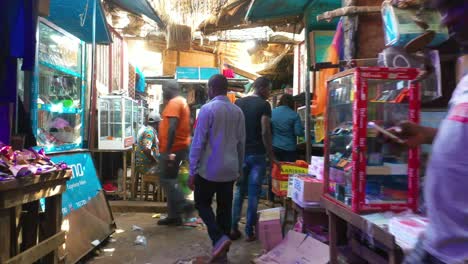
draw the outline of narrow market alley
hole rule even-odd
[[[468,8],[468,0],[0,0],[0,264],[417,264],[468,264]]]
[[[190,226],[170,227],[163,227],[155,225],[158,219],[153,217],[155,214],[145,213],[114,213],[117,226],[116,232],[96,251],[89,255],[86,263],[93,264],[106,264],[110,263],[119,264],[203,264],[208,262],[212,246],[210,241],[206,234],[206,228],[201,225],[194,227]],[[238,264],[250,263],[251,260],[259,256],[262,251],[261,245],[258,241],[254,242],[247,242],[243,239],[233,243],[228,254],[229,260],[227,263]],[[137,236],[144,236],[148,242],[138,246],[135,242]]]

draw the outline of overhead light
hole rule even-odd
[[[253,40],[249,40],[245,42],[246,48],[249,50],[254,49],[256,45],[256,42]]]

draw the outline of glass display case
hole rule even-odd
[[[134,142],[135,129],[134,114],[137,108],[135,101],[131,98],[120,95],[108,95],[98,97],[98,139],[99,137],[98,145],[99,149],[112,150],[118,150],[130,148]]]
[[[135,101],[135,108],[134,106],[135,111],[132,113],[134,113],[135,135],[134,133],[135,140],[136,142],[138,135],[138,131],[145,125],[146,109],[143,105],[143,102],[141,101],[139,102]]]
[[[381,130],[396,126],[401,120],[408,120],[418,123],[420,107],[420,86],[418,82],[413,81],[419,74],[418,69],[399,69],[373,67],[352,69],[338,74],[328,80],[328,101],[326,117],[325,160],[325,193],[324,197],[350,209],[355,212],[376,211],[416,209],[418,192],[419,149],[404,149],[384,139]]]
[[[70,35],[46,20],[40,19],[38,27],[39,32],[37,78],[33,86],[32,96],[33,102],[33,118],[32,125],[37,141],[37,146],[43,148],[48,152],[56,152],[65,151],[82,147],[84,131],[84,111],[83,107],[85,83],[84,78],[84,45],[80,40]]]

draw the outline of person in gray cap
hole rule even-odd
[[[190,109],[186,99],[180,96],[180,89],[177,81],[168,81],[163,86],[163,98],[165,107],[162,113],[162,120],[159,127],[160,152],[161,186],[165,189],[167,197],[168,217],[158,221],[158,225],[179,225],[183,224],[182,213],[189,214],[195,210],[193,203],[187,201],[184,194],[180,188],[177,179],[181,162],[186,160],[191,140],[190,113]]]
[[[147,118],[147,125],[140,129],[137,136],[136,149],[135,157],[136,161],[136,166],[135,168],[137,173],[144,174],[148,173],[152,168],[156,166],[158,162],[157,158],[159,155],[159,149],[158,144],[159,144],[157,132],[158,127],[161,120],[159,113],[155,112],[151,112]]]

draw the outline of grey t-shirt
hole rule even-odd
[[[424,242],[425,249],[432,255],[449,264],[458,263],[464,263],[468,261],[468,74],[461,81],[451,97],[449,114],[441,125],[433,145],[432,155],[427,170],[425,186],[425,198],[430,222]]]

